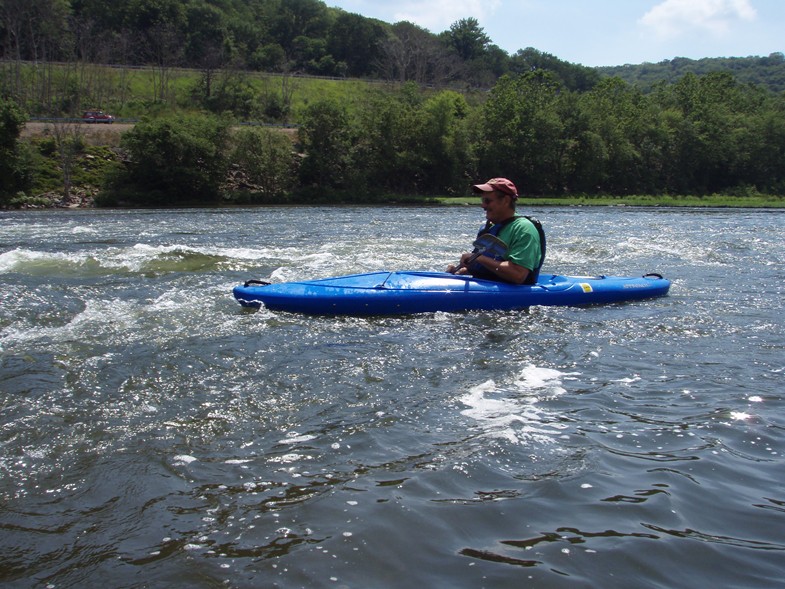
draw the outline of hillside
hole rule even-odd
[[[781,53],[774,53],[766,57],[745,57],[707,58],[696,60],[680,57],[656,63],[630,64],[616,66],[595,68],[603,77],[618,77],[629,83],[637,86],[646,92],[659,83],[673,83],[687,73],[701,75],[717,72],[730,72],[738,82],[763,86],[774,92],[785,92],[785,56]]]
[[[785,59],[781,52],[765,57],[736,57],[693,60],[681,58],[655,63],[594,68],[572,63],[529,46],[510,54],[498,47],[473,17],[458,20],[438,35],[409,22],[388,23],[331,7],[321,0],[253,0],[224,0],[220,2],[194,2],[187,0],[112,2],[105,0],[60,0],[46,11],[16,9],[17,3],[0,2],[0,94],[13,97],[32,116],[76,115],[80,109],[98,107],[116,112],[126,104],[125,96],[110,96],[110,87],[127,87],[136,68],[150,68],[154,73],[145,107],[172,102],[172,74],[181,67],[201,72],[201,81],[190,90],[189,103],[213,112],[231,111],[242,117],[250,115],[252,94],[240,78],[225,73],[326,76],[341,79],[379,80],[463,91],[491,89],[502,76],[538,71],[549,72],[564,89],[587,93],[605,77],[619,77],[647,91],[659,82],[672,83],[687,73],[731,72],[739,82],[761,85],[776,92],[785,91]],[[282,121],[288,117],[288,87],[267,95],[262,109],[268,119]],[[52,74],[45,64],[69,64],[62,94],[51,94]],[[113,64],[116,79],[96,77],[89,65]],[[36,72],[26,71],[26,64],[36,64]]]

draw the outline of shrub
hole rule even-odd
[[[20,145],[19,139],[26,116],[14,101],[0,98],[0,203],[4,202],[12,195],[29,187],[32,180],[28,155]]]
[[[227,169],[226,149],[229,135],[229,121],[212,116],[196,115],[179,115],[171,118],[142,121],[122,136],[121,147],[127,151],[128,160],[110,175],[106,188],[116,193],[116,200],[130,204],[151,205],[205,204],[218,201],[220,196],[220,186],[225,177]],[[107,202],[107,196],[103,195],[100,202]]]
[[[260,200],[282,199],[287,196],[295,182],[293,145],[290,139],[280,132],[261,127],[253,127],[239,130],[234,138],[235,149],[232,161],[239,165]]]

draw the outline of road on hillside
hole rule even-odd
[[[102,124],[75,123],[86,136],[94,136],[98,135],[103,137],[115,135],[118,137],[125,131],[133,128],[134,123],[124,123]],[[27,121],[21,133],[21,137],[31,137],[45,135],[51,133],[53,122]]]
[[[79,129],[88,139],[99,140],[103,143],[109,140],[115,140],[119,142],[120,135],[124,132],[134,127],[134,123],[120,123],[116,122],[111,124],[101,123],[83,123],[79,122],[73,124],[78,125]],[[27,121],[21,133],[21,137],[33,137],[51,134],[52,122],[34,121]],[[281,131],[295,140],[297,131],[296,127],[270,127]]]

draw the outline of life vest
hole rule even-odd
[[[489,220],[486,224],[478,233],[477,237],[488,234],[498,237],[498,235],[505,226],[518,218],[525,218],[531,222],[537,230],[540,240],[541,254],[539,262],[536,267],[530,271],[524,284],[534,284],[538,279],[540,270],[544,262],[546,255],[546,246],[547,246],[545,234],[542,224],[536,217],[516,215],[498,224],[492,224]],[[494,280],[498,280],[497,276],[478,263],[473,263],[469,269],[471,274],[476,277]],[[490,256],[494,259],[500,261],[504,260],[503,256],[497,254]]]

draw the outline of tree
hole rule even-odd
[[[381,54],[380,43],[384,36],[384,30],[381,25],[369,19],[356,14],[341,12],[331,27],[327,39],[327,51],[336,61],[345,63],[348,76],[362,77],[373,74]]]
[[[329,27],[329,19],[326,5],[319,0],[287,0],[280,3],[272,20],[271,32],[278,42],[288,54],[293,53],[295,49],[295,39],[300,36],[316,40],[325,38]]]
[[[265,128],[254,127],[240,130],[236,135],[234,139],[235,146],[233,159],[245,173],[249,181],[255,186],[255,190],[262,200],[277,199],[285,199],[294,184],[294,170],[293,147],[290,139],[278,131]]]
[[[598,184],[601,189],[616,194],[629,194],[654,190],[657,182],[661,145],[656,133],[657,114],[649,109],[648,101],[639,89],[626,83],[619,78],[608,78],[599,83],[591,92],[584,95],[581,105],[589,115],[593,131],[601,138],[604,147],[603,170]]]
[[[417,191],[420,166],[420,152],[417,148],[419,133],[419,121],[416,114],[417,102],[411,98],[420,96],[414,83],[407,83],[398,96],[379,93],[373,93],[364,101],[358,112],[358,128],[354,162],[357,169],[362,171],[362,186],[371,186],[377,191],[388,190],[392,192],[411,193]]]
[[[68,0],[2,0],[0,4],[0,32],[4,33],[4,38],[0,40],[0,56],[9,60],[9,74],[3,81],[11,95],[21,104],[27,105],[28,109],[36,111],[50,111],[55,99],[53,93],[55,86],[55,67],[49,62],[61,59],[65,60],[64,55],[69,55],[68,48],[71,44],[71,35],[68,26],[68,18],[70,7]],[[36,62],[36,67],[23,70],[23,61]]]
[[[585,92],[590,90],[600,81],[600,75],[595,68],[572,64],[561,60],[550,54],[529,48],[519,50],[509,58],[508,68],[511,73],[517,73],[521,74],[532,71],[543,70],[551,72],[558,81],[566,88],[573,91]]]
[[[169,96],[169,83],[173,68],[181,63],[185,41],[185,29],[187,21],[185,5],[177,0],[132,0],[128,5],[126,12],[126,24],[130,29],[139,31],[142,41],[142,60],[153,67],[154,73],[153,99],[165,102]]]
[[[60,162],[63,176],[63,198],[66,202],[70,200],[70,195],[74,165],[78,156],[83,152],[85,146],[84,139],[84,130],[79,122],[75,123],[67,120],[65,121],[57,121],[52,124],[53,138],[60,158]]]
[[[348,113],[345,107],[331,100],[322,100],[308,106],[303,115],[302,123],[299,129],[299,135],[305,156],[300,168],[301,183],[307,188],[330,189],[346,189],[349,185],[350,162],[352,146]]]
[[[394,24],[388,36],[380,43],[381,56],[380,71],[385,78],[401,82],[412,81],[422,84],[446,81],[459,69],[454,56],[450,56],[441,43],[425,29],[405,21]]]
[[[420,129],[422,150],[421,157],[424,180],[424,189],[430,192],[441,193],[462,193],[465,185],[465,178],[469,170],[473,168],[473,154],[470,146],[466,121],[469,110],[468,104],[463,96],[453,91],[443,91],[423,103]]]
[[[452,24],[447,34],[450,45],[460,58],[464,61],[469,61],[483,57],[491,41],[480,25],[476,18],[470,17],[471,18],[462,19]]]
[[[717,192],[744,182],[750,172],[752,163],[749,153],[750,139],[749,134],[751,121],[755,120],[765,104],[762,96],[748,86],[739,85],[731,74],[714,72],[701,77],[693,74],[684,75],[675,85],[661,87],[655,96],[661,108],[667,112],[668,131],[672,139],[665,160],[670,169],[668,176],[675,185],[676,191],[683,192],[689,189],[698,194]]]
[[[203,67],[220,68],[227,59],[229,44],[224,16],[224,12],[213,6],[202,3],[196,3],[188,6],[186,14],[187,28],[187,40],[184,55],[189,64],[198,65]]]
[[[748,158],[747,169],[742,181],[762,191],[766,191],[772,194],[783,194],[785,190],[785,96],[772,97],[767,103],[766,108],[750,118],[746,132],[746,137],[737,139],[744,141]]]
[[[493,44],[475,18],[466,18],[453,23],[448,31],[443,32],[440,36],[441,40],[451,54],[456,56],[458,60],[462,65],[460,77],[472,86],[489,88],[498,78],[509,70],[509,56],[505,51]]]
[[[226,176],[227,164],[226,156],[229,134],[229,123],[225,120],[201,115],[181,116],[171,118],[142,121],[122,136],[121,145],[128,152],[129,160],[114,174],[109,183],[110,190],[116,192],[119,199],[126,199],[133,204],[190,204],[216,202],[220,197],[219,188]]]
[[[15,102],[0,97],[0,203],[19,192],[28,188],[32,180],[30,171],[25,162],[19,140],[22,128],[27,118],[25,114]]]
[[[557,106],[563,129],[554,184],[561,193],[592,193],[597,190],[603,179],[606,152],[602,137],[595,131],[590,114],[582,103],[583,95],[573,92],[561,92],[558,97]]]
[[[489,98],[483,107],[483,120],[480,150],[480,168],[483,176],[513,176],[521,191],[537,193],[551,193],[560,189],[557,182],[563,139],[563,125],[557,109],[557,99],[560,89],[548,72],[532,72],[519,76],[503,76],[492,90]]]

